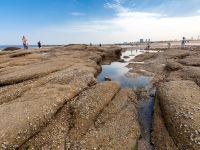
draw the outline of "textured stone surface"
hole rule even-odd
[[[128,149],[135,148],[140,135],[140,129],[139,124],[137,118],[138,118],[137,113],[135,102],[137,101],[134,92],[128,89],[121,89],[116,95],[113,99],[111,99],[109,103],[99,114],[93,122],[90,127],[87,133],[86,133],[74,143],[72,143],[72,149],[119,149],[124,150]]]
[[[194,127],[192,122],[192,129],[189,125],[190,119],[184,117],[185,113],[187,117],[187,111],[190,110],[193,114],[191,108],[186,108],[191,105],[195,106],[195,101],[199,101],[199,95],[193,95],[194,90],[192,85],[184,83],[184,80],[191,80],[189,82],[195,81],[193,83],[197,89],[200,84],[200,74],[199,59],[200,51],[196,50],[191,51],[187,50],[173,49],[166,50],[153,54],[147,52],[141,55],[136,57],[133,61],[143,61],[140,64],[136,63],[131,63],[127,66],[131,69],[129,72],[130,76],[135,74],[138,76],[142,75],[149,76],[153,77],[152,81],[152,85],[156,86],[157,92],[157,96],[162,90],[162,93],[168,93],[168,95],[162,95],[163,101],[163,106],[159,99],[155,106],[154,110],[153,127],[152,136],[152,140],[155,145],[155,149],[161,150],[166,149],[170,150],[179,149],[199,149],[199,147],[192,147],[188,146],[190,141],[190,135],[193,140],[197,140],[196,136],[197,130],[194,135],[194,131],[193,127],[197,129],[198,119],[195,119],[196,122]],[[168,115],[172,116],[176,114],[181,112],[178,108],[182,106],[186,106],[185,108],[181,108],[184,113],[182,114],[183,118],[181,118],[181,123],[175,119],[168,118]],[[189,126],[186,130],[183,127],[179,130],[182,122],[187,123],[184,125]],[[159,85],[160,82],[165,82],[165,88]],[[139,145],[142,145],[141,149],[147,149],[143,143],[143,145],[139,143]],[[194,115],[199,119],[199,112]],[[168,84],[171,85],[175,83],[169,88]],[[177,106],[176,110],[172,109]],[[182,133],[183,137],[179,134]],[[195,145],[192,141],[191,144]],[[186,134],[186,132],[192,134]],[[167,104],[170,103],[170,106]],[[191,95],[192,97],[188,96]],[[176,144],[179,143],[179,145]]]
[[[200,140],[199,142],[200,134],[199,130],[200,118],[200,87],[195,84],[194,82],[190,81],[173,81],[162,84],[161,83],[159,87],[158,85],[157,95],[158,100],[160,104],[160,106],[165,122],[167,128],[170,135],[179,149],[193,149],[197,150],[200,149]]]
[[[173,140],[169,134],[169,133],[165,125],[165,122],[163,118],[163,115],[160,108],[159,102],[156,98],[156,100],[154,108],[154,115],[152,124],[153,128],[152,137],[152,143],[154,144],[154,148],[158,150],[178,150],[178,149],[175,144]]]
[[[166,65],[165,69],[166,67],[166,70],[171,71],[175,71],[183,68],[184,67],[180,64],[174,61],[167,61]]]
[[[120,143],[122,149],[125,149],[136,142],[139,135],[139,128],[137,120],[137,113],[135,113],[135,104],[129,96],[133,95],[132,91],[125,90],[119,93],[120,89],[119,85],[113,82],[108,82],[97,84],[95,77],[101,69],[100,64],[104,61],[115,59],[119,59],[119,54],[122,48],[112,47],[104,47],[100,48],[86,45],[69,45],[64,47],[57,47],[38,49],[26,50],[18,50],[11,52],[1,52],[0,55],[0,144],[1,149],[59,149],[76,148],[72,144],[80,143],[78,146],[93,148],[100,144],[102,148],[113,147]],[[110,120],[105,118],[105,125],[99,126],[93,131],[98,130],[99,139],[92,137],[92,130],[101,114],[113,119]],[[124,99],[124,104],[119,105],[117,110],[113,108],[113,113],[108,111],[103,112],[109,106],[115,101],[117,102]],[[112,144],[107,144],[111,141],[104,142],[104,137],[108,139],[116,136],[115,140],[112,140]],[[91,141],[90,146],[79,142],[81,141]],[[119,135],[127,139],[118,138]],[[118,99],[114,98],[117,94]],[[125,105],[126,103],[131,105]]]

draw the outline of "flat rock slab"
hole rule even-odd
[[[181,70],[171,72],[167,78],[168,81],[173,80],[191,80],[195,82],[196,84],[200,86],[200,67],[186,66],[184,66],[183,69],[179,69]]]
[[[173,140],[170,136],[168,131],[165,125],[165,123],[163,117],[158,100],[156,99],[154,108],[154,112],[152,126],[153,126],[152,131],[152,142],[154,146],[155,149],[160,150],[178,150],[178,149],[175,144]]]
[[[167,82],[159,85],[157,89],[157,96],[164,119],[169,134],[172,138],[179,149],[192,149],[199,150],[200,148],[200,130],[199,126],[200,122],[200,87],[196,85],[193,81],[170,81],[172,82]]]
[[[92,88],[80,94],[79,98],[76,100],[72,101],[70,108],[72,109],[74,117],[74,127],[70,132],[70,137],[75,140],[79,138],[81,136],[87,131],[89,127],[100,113],[103,109],[112,99],[119,90],[120,88],[118,84],[113,82],[106,82],[95,85],[93,88]]]
[[[198,55],[198,57],[196,56],[191,56],[187,57],[179,61],[181,64],[189,66],[200,66],[200,60]]]
[[[175,71],[183,68],[183,66],[181,64],[174,61],[167,61],[165,69],[169,71]]]
[[[155,53],[147,53],[146,51],[146,53],[136,56],[134,60],[138,62],[147,61],[145,60],[154,59],[159,55]]]
[[[135,104],[137,100],[136,96],[132,90],[128,89],[120,89],[118,84],[111,82],[104,82],[93,86],[81,93],[69,102],[64,105],[58,112],[49,124],[42,129],[39,133],[32,137],[21,146],[20,149],[54,149],[58,150],[71,149],[93,149],[97,148],[106,149],[118,149],[124,150],[128,149],[135,148],[140,135],[140,128],[138,120],[137,121],[138,116]]]
[[[190,55],[190,52],[187,50],[182,50],[174,49],[170,49],[172,50],[168,50],[163,53],[165,56],[165,57],[169,59],[169,58],[172,59],[172,58],[175,59],[182,59]]]
[[[85,134],[79,139],[71,143],[71,149],[121,149],[119,150],[135,149],[140,135],[140,128],[138,120],[137,121],[138,116],[135,103],[136,103],[137,99],[133,91],[129,89],[121,89],[111,100],[106,107],[103,108],[101,112],[96,118],[90,126],[90,127],[87,133]]]
[[[101,69],[100,63],[105,59],[118,59],[121,48],[115,47],[103,47],[101,48],[84,45],[69,45],[64,47],[56,47],[37,49],[32,49],[27,51],[23,50],[19,50],[0,53],[0,139],[0,149],[66,149],[67,141],[74,141],[80,138],[87,133],[89,129],[104,109],[113,99],[120,89],[119,85],[113,82],[108,82],[97,84],[95,77]],[[109,130],[109,127],[104,130]]]
[[[51,82],[45,84],[39,87],[32,88],[32,89],[25,92],[22,96],[18,98],[13,101],[0,105],[0,112],[1,116],[0,123],[0,144],[3,148],[7,149],[17,148],[32,136],[39,132],[44,125],[49,122],[54,115],[64,104],[64,103],[68,101],[74,97],[80,92],[84,89],[87,88],[90,81],[94,80],[93,76],[87,77],[82,74],[84,76],[76,78],[71,78],[69,83],[64,85],[60,84],[56,78],[62,80],[64,84],[64,75],[56,74],[58,75],[52,78]]]

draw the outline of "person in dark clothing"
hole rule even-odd
[[[181,48],[184,49],[185,47],[186,42],[186,38],[184,36],[181,42]]]
[[[41,42],[39,40],[38,44],[38,48],[39,48],[43,47],[41,46]]]

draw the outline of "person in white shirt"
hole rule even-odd
[[[22,38],[22,40],[24,49],[28,49],[28,41],[24,35]]]

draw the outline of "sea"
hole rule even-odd
[[[4,49],[4,48],[11,47],[16,47],[23,48],[23,45],[0,45],[0,51]],[[29,45],[29,48],[36,48],[38,46],[36,45]]]

